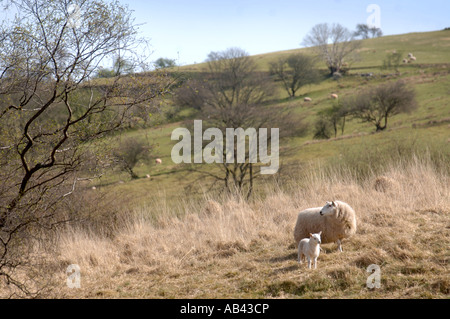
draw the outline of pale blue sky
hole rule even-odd
[[[385,35],[440,30],[450,26],[450,0],[430,0],[424,1],[402,0],[254,0],[229,0],[225,1],[209,0],[118,0],[123,4],[127,4],[133,12],[136,23],[142,24],[140,28],[141,36],[149,38],[153,53],[150,58],[154,61],[160,57],[175,59],[181,65],[204,61],[210,51],[220,51],[230,47],[240,47],[252,55],[290,49],[299,48],[304,37],[314,25],[326,22],[330,23],[337,22],[352,30],[360,23],[366,23],[372,12],[366,12],[369,4],[376,4],[380,9],[380,27]],[[6,12],[0,12],[0,19],[4,19]]]
[[[377,4],[380,9],[380,26],[385,35],[438,30],[450,26],[450,0],[405,1],[369,0],[370,1],[342,0],[294,1],[290,0],[232,0],[226,1],[204,0],[121,0],[121,3],[128,4],[133,11],[137,23],[145,23],[140,29],[143,36],[148,37],[154,51],[152,59],[163,57],[178,59],[180,64],[188,64],[204,61],[209,52],[222,50],[234,46],[242,48],[252,55],[282,50],[298,48],[304,37],[315,24],[326,22],[338,22],[353,31],[357,23],[366,23],[372,12],[365,11],[370,4]]]

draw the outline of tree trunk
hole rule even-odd
[[[338,72],[339,70],[338,68],[334,66],[330,66],[329,68],[330,72],[330,75],[333,76],[335,72]]]
[[[384,124],[382,127],[380,123],[376,123],[376,129],[377,127],[376,131],[379,132],[377,131],[382,131],[386,129],[388,120],[388,118],[386,115],[384,118]],[[381,123],[381,120],[380,121]]]
[[[137,179],[140,177],[137,175],[136,174],[131,167],[128,166],[126,169],[130,175],[132,179]]]
[[[344,133],[345,125],[346,121],[346,117],[344,115],[343,117],[341,129],[341,135],[345,134]]]

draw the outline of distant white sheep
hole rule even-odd
[[[416,61],[416,57],[413,56],[409,58],[411,62],[412,61]]]
[[[301,265],[304,256],[308,261],[308,268],[311,269],[311,261],[314,260],[314,269],[318,268],[317,267],[317,260],[320,253],[321,236],[321,232],[314,234],[311,233],[309,238],[305,238],[300,241],[298,247],[298,261]]]
[[[403,59],[403,63],[408,63],[408,60],[407,59]]]
[[[340,201],[334,201],[330,202],[327,202],[325,206],[307,209],[299,213],[294,231],[294,238],[297,245],[302,238],[308,237],[310,233],[322,232],[322,243],[327,244],[325,243],[337,242],[339,251],[342,251],[341,241],[346,238],[348,238],[355,234],[357,225],[356,220],[356,215],[353,209],[347,203]]]
[[[412,53],[408,53],[408,58],[414,57],[413,56],[413,54]]]
[[[334,99],[338,99],[338,95],[336,94],[331,94],[331,98]]]
[[[313,100],[309,97],[305,97],[304,100],[306,102],[310,102]]]
[[[156,164],[162,164],[162,160],[159,158],[158,157],[155,161]]]

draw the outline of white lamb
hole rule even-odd
[[[310,238],[305,238],[300,241],[298,247],[298,261],[301,265],[303,257],[306,257],[308,261],[308,268],[311,269],[311,260],[315,261],[314,262],[314,269],[318,268],[317,267],[317,260],[320,253],[321,236],[321,232],[314,234],[310,234]]]

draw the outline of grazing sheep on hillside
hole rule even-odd
[[[306,257],[308,261],[308,268],[311,269],[311,260],[315,261],[314,262],[314,269],[318,268],[317,267],[317,259],[320,253],[321,235],[322,232],[318,232],[320,233],[312,234],[310,232],[310,238],[305,238],[300,241],[298,247],[298,261],[301,265],[303,257]]]
[[[403,63],[408,63],[408,60],[407,59],[403,59]]]
[[[159,158],[158,157],[155,161],[156,164],[162,164],[162,160]]]
[[[331,202],[327,202],[325,206],[321,207],[306,209],[298,214],[297,221],[294,231],[294,238],[297,245],[301,239],[307,237],[311,233],[317,233],[318,231],[322,231],[322,243],[326,243],[337,242],[339,251],[342,251],[341,242],[344,238],[348,238],[356,233],[356,215],[354,211],[347,203],[340,201],[333,201]]]
[[[336,94],[331,94],[331,98],[334,99],[338,99],[338,95]]]
[[[414,57],[413,56],[413,54],[412,53],[408,53],[408,58]]]
[[[416,57],[412,56],[411,58],[410,56],[410,61],[416,61]]]
[[[310,102],[313,100],[309,97],[305,97],[304,100],[306,102]]]

